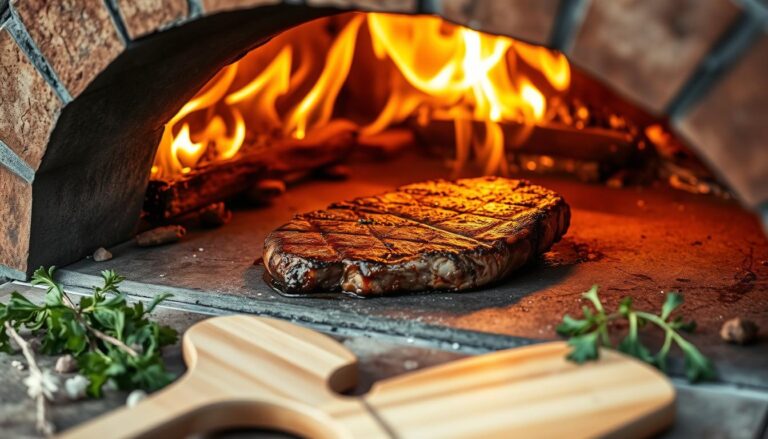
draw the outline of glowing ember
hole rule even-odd
[[[331,37],[327,31],[330,20],[319,20],[284,33],[220,72],[190,100],[166,126],[152,169],[152,178],[172,179],[206,163],[232,159],[245,147],[256,147],[260,136],[288,136],[300,139],[326,124],[335,116],[337,98],[349,81],[350,71],[357,61],[375,63],[374,77],[364,79],[383,89],[385,98],[376,110],[376,116],[361,122],[361,134],[374,134],[412,118],[424,124],[435,118],[455,120],[456,158],[454,166],[458,169],[473,157],[482,163],[487,174],[505,173],[507,169],[504,145],[515,145],[524,141],[531,130],[522,129],[513,139],[505,139],[499,122],[512,121],[525,127],[551,119],[547,98],[567,90],[570,82],[569,64],[562,54],[503,37],[488,35],[446,23],[435,17],[403,16],[371,13],[348,15],[341,30]],[[473,120],[484,120],[484,130],[473,129]],[[328,54],[320,60],[318,53]]]

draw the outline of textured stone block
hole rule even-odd
[[[159,29],[162,29],[182,20],[188,15],[188,5],[187,0],[118,0],[118,6],[130,38],[133,39],[152,33]]]
[[[0,80],[0,139],[7,145],[33,169],[37,169],[45,152],[50,133],[59,114],[62,104],[49,85],[40,75],[5,29],[0,31],[0,68],[2,80]]]
[[[768,83],[768,35],[764,35],[751,48],[747,55],[716,85],[712,91],[677,124],[679,130],[713,166],[747,204],[754,206],[768,201]]]
[[[675,95],[694,70],[705,54],[736,16],[738,10],[731,1],[725,0],[593,0],[575,42],[572,55],[574,61],[611,85],[621,93],[655,112],[660,113]]]
[[[20,177],[14,174],[4,167],[0,165],[0,196],[2,200],[0,204],[0,218],[2,218],[2,227],[0,227],[0,265],[22,272],[26,272],[29,246],[32,199],[32,187]]]
[[[73,97],[79,95],[97,74],[102,70],[125,48],[103,1],[99,0],[13,0],[12,5],[18,13],[31,36],[60,79]]]
[[[212,13],[238,9],[251,8],[261,6],[273,5],[282,3],[282,0],[203,0],[203,8],[206,13]]]
[[[459,24],[465,25],[481,31],[505,35],[537,44],[547,44],[550,37],[559,6],[561,0],[487,0],[483,1],[471,0],[442,0],[442,15],[446,18]]]
[[[307,0],[307,5],[318,7],[335,7],[343,9],[357,9],[367,11],[379,11],[396,12],[411,13],[416,12],[416,0],[327,0]]]

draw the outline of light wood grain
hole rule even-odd
[[[208,319],[187,330],[182,344],[189,371],[181,379],[132,408],[123,408],[64,433],[65,438],[146,437],[177,437],[229,427],[268,427],[311,438],[334,438],[599,437],[643,437],[661,430],[673,422],[675,391],[666,378],[650,367],[618,353],[605,351],[600,361],[579,367],[565,360],[568,347],[562,341],[497,352],[415,372],[380,382],[365,397],[350,397],[339,394],[356,385],[356,359],[352,353],[329,337],[285,321],[249,316],[230,316]]]

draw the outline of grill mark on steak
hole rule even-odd
[[[423,244],[424,242],[423,240],[419,240],[400,237],[398,237],[396,241],[408,242],[416,244]],[[364,234],[358,234],[338,232],[333,232],[334,235],[360,236],[367,236]],[[448,243],[444,243],[440,245],[451,246],[457,249],[461,249],[465,247],[453,245]],[[283,230],[280,232],[284,232],[295,233],[299,234],[302,232],[298,231]],[[391,246],[391,244],[384,243],[388,246]],[[320,234],[322,232],[317,232]]]
[[[570,212],[562,197],[551,191],[523,180],[485,177],[452,181],[437,180],[403,186],[395,191],[331,204],[327,209],[296,215],[293,220],[271,233],[265,241],[264,264],[274,286],[286,293],[306,294],[339,290],[364,296],[396,292],[435,289],[461,290],[480,286],[501,278],[551,247],[567,230]]]
[[[437,225],[428,224],[417,219],[408,217],[403,215],[398,217],[408,221],[418,226],[438,231],[442,233],[450,234],[456,236],[466,239],[471,240],[473,244],[491,248],[488,244],[474,239],[474,238],[459,234],[453,231],[443,228],[437,227]],[[385,215],[393,213],[363,207],[359,210],[363,211]],[[447,218],[445,220],[453,218],[461,214],[458,211],[455,216]],[[425,241],[416,241],[422,243]],[[403,238],[397,238],[400,240]],[[462,246],[457,248],[463,248]]]
[[[384,241],[370,226],[369,222],[360,216],[360,212],[354,211],[353,209],[352,213],[353,212],[358,219],[358,223],[363,224],[366,228],[370,234],[372,236],[378,240],[386,249],[392,250],[393,246]]]
[[[336,253],[340,258],[344,256],[329,242],[325,233],[315,224],[310,220],[306,220],[306,221],[314,231],[318,233],[324,242],[324,246],[329,248]]]

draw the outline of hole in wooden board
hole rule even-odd
[[[296,435],[274,429],[252,428],[226,428],[228,429],[219,430],[204,434],[198,435],[191,435],[186,439],[300,439],[301,437]]]

